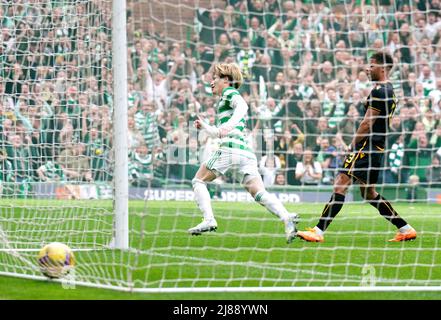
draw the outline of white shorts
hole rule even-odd
[[[242,183],[245,176],[248,175],[252,177],[260,177],[256,156],[253,154],[245,155],[240,153],[236,153],[232,152],[225,148],[221,148],[212,154],[209,159],[204,162],[206,168],[213,172],[217,176],[224,175],[230,170],[236,174],[236,178]]]

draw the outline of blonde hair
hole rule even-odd
[[[239,66],[235,63],[219,63],[214,66],[214,75],[220,76],[218,77],[221,78],[227,77],[234,88],[239,89],[243,82],[243,77]]]

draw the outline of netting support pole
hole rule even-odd
[[[127,124],[127,47],[126,20],[126,0],[113,0],[112,9],[112,54],[113,76],[114,101],[113,122],[114,168],[114,210],[115,214],[114,227],[114,237],[112,247],[119,249],[129,249],[129,237],[128,228],[129,224],[128,199],[128,142],[127,135],[128,131]]]

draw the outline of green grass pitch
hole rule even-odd
[[[296,239],[289,245],[285,243],[282,223],[255,203],[236,203],[214,202],[213,206],[219,226],[218,231],[200,236],[189,236],[185,230],[200,222],[201,215],[194,202],[130,201],[130,252],[102,249],[87,251],[76,251],[77,263],[75,278],[81,281],[93,281],[110,285],[130,285],[136,288],[175,287],[252,287],[357,286],[373,280],[377,286],[408,285],[441,285],[441,256],[438,239],[441,231],[441,205],[397,203],[393,207],[418,230],[418,237],[415,241],[403,243],[390,243],[386,241],[395,235],[395,229],[368,204],[347,204],[327,231],[324,243],[307,243]],[[111,228],[111,215],[103,209],[110,209],[111,203],[103,201],[63,202],[69,206],[62,209],[59,203],[50,201],[29,201],[15,202],[14,208],[1,201],[0,225],[6,237],[12,242],[20,242],[22,246],[40,247],[39,242],[61,241],[70,244],[72,248],[89,248],[95,244],[99,246],[108,242]],[[271,292],[213,293],[130,293],[77,286],[73,289],[65,289],[58,282],[21,279],[0,275],[0,299],[425,299],[441,299],[441,292],[415,292],[277,293]],[[0,251],[0,272],[12,272],[23,269],[29,274],[37,274],[29,264],[35,263],[36,252],[20,252],[26,263],[4,251]],[[288,209],[301,215],[299,229],[315,226],[324,204],[303,204],[287,205]]]

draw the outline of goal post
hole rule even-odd
[[[127,112],[128,108],[127,91],[127,53],[126,4],[126,0],[113,0],[112,13],[112,49],[113,53],[112,57],[113,69],[114,91],[114,109],[113,113],[114,133],[114,148],[115,170],[114,184],[115,194],[114,206],[115,214],[115,236],[113,246],[118,249],[129,249],[129,207],[128,203],[129,199],[128,180],[128,155]]]
[[[63,242],[73,249],[79,262],[75,275],[77,282],[106,287],[130,287],[128,218],[127,117],[126,1],[67,1],[8,2],[1,4],[2,25],[0,91],[0,274],[42,279],[36,259],[39,249],[51,242]],[[111,261],[120,259],[116,266]]]

